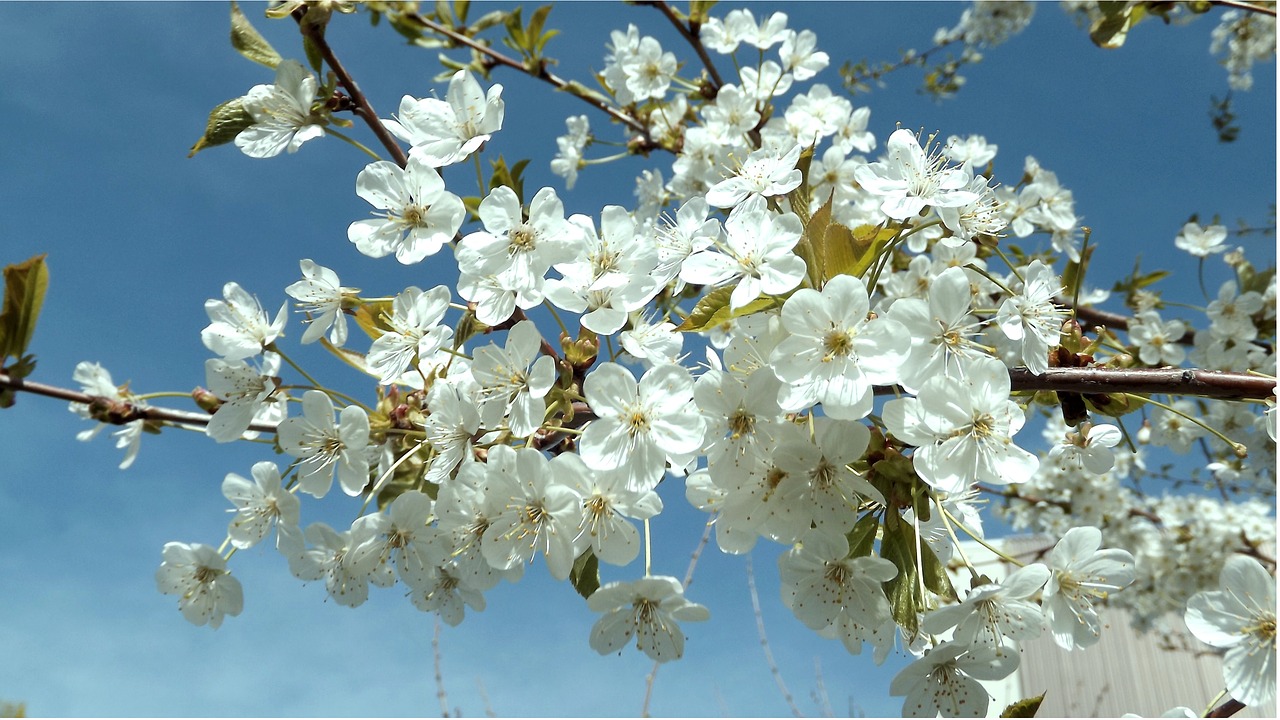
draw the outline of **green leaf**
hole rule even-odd
[[[318,74],[322,73],[323,69],[323,56],[321,51],[309,35],[302,35],[304,52],[311,69]]]
[[[879,525],[879,521],[875,513],[868,513],[857,521],[847,536],[850,548],[850,557],[865,557],[871,554]]]
[[[1093,24],[1090,30],[1090,38],[1099,47],[1106,49],[1115,49],[1121,47],[1124,43],[1129,29],[1136,23],[1135,14],[1135,7],[1126,2],[1120,1],[1105,0],[1098,3],[1102,14]]]
[[[589,598],[600,586],[598,560],[591,549],[590,548],[575,560],[569,579],[577,592],[584,598]]]
[[[490,191],[502,185],[510,188],[515,192],[522,205],[524,201],[523,182],[523,172],[530,161],[526,159],[518,161],[513,165],[509,166],[501,154],[498,159],[491,162],[492,173],[489,182]]]
[[[539,8],[533,13],[526,31],[526,36],[531,46],[530,51],[531,55],[538,57],[542,55],[542,50],[547,42],[559,32],[554,30],[544,33],[543,28],[547,17],[552,9],[553,5],[546,5]]]
[[[215,107],[210,113],[206,128],[202,137],[192,146],[187,157],[192,157],[203,149],[231,142],[240,132],[254,123],[253,117],[242,105],[243,98],[237,97]]]
[[[683,332],[699,332],[716,327],[734,318],[768,310],[781,305],[783,299],[773,296],[763,296],[739,308],[735,311],[730,309],[730,299],[735,286],[725,286],[711,291],[698,301],[694,309],[676,331]]]
[[[881,254],[897,234],[898,230],[894,228],[884,228],[874,225],[862,225],[850,231],[852,245],[853,265],[848,274],[863,278]]]
[[[6,266],[3,271],[4,283],[3,305],[0,309],[0,362],[9,357],[22,358],[31,340],[48,285],[48,271],[45,262],[45,254],[40,254],[19,264]]]
[[[1009,705],[1002,712],[1000,717],[1005,718],[1034,718],[1045,696],[1041,695],[1020,700]]]
[[[231,5],[231,31],[230,38],[232,46],[242,55],[248,59],[273,69],[281,62],[282,58],[266,40],[250,23],[248,19],[241,11],[237,4],[233,1]]]
[[[885,526],[885,531],[881,544],[881,556],[894,564],[898,570],[897,576],[884,584],[894,620],[905,631],[908,638],[914,638],[918,632],[918,612],[924,606],[920,596],[913,548],[905,542],[904,528],[909,533],[909,528],[905,523],[897,522],[891,530],[889,522]]]

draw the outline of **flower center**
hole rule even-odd
[[[427,214],[429,210],[429,206],[410,203],[403,208],[401,215],[401,223],[408,227],[414,228],[427,226]]]
[[[534,228],[526,223],[521,223],[510,230],[508,234],[508,240],[509,244],[508,251],[511,255],[533,251],[536,245],[536,232]]]
[[[838,357],[847,357],[853,350],[852,337],[846,330],[834,328],[827,332],[823,339],[824,356],[821,361],[829,362]]]

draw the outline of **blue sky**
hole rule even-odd
[[[137,391],[186,390],[204,382],[203,303],[235,279],[275,311],[304,257],[338,270],[344,282],[380,295],[448,281],[448,274],[361,257],[345,238],[345,227],[369,211],[352,189],[367,158],[335,140],[312,142],[295,155],[255,161],[226,146],[186,159],[211,107],[273,77],[228,47],[226,4],[9,4],[0,5],[1,196],[5,204],[0,264],[47,252],[53,281],[32,349],[40,359],[36,380],[69,386],[76,362],[96,360]],[[292,579],[283,560],[265,548],[238,553],[232,567],[246,589],[246,611],[216,631],[187,624],[152,579],[167,540],[220,544],[227,520],[220,480],[270,456],[257,446],[217,447],[201,435],[176,431],[145,439],[137,464],[122,473],[110,441],[75,442],[82,425],[61,402],[26,396],[0,417],[0,700],[26,702],[33,715],[438,715],[431,646],[433,623],[395,591],[377,591],[356,611],[325,602],[323,587]],[[1054,6],[1041,6],[1030,28],[966,73],[969,82],[957,98],[938,104],[916,93],[920,74],[911,70],[889,77],[890,86],[854,100],[872,107],[870,128],[882,143],[897,124],[949,134],[981,133],[1001,148],[996,171],[1012,184],[1029,153],[1058,174],[1099,245],[1094,284],[1110,284],[1143,255],[1144,267],[1174,266],[1171,294],[1199,304],[1195,264],[1173,249],[1172,240],[1192,213],[1263,224],[1276,197],[1275,65],[1255,68],[1255,90],[1235,98],[1242,138],[1219,145],[1207,119],[1209,96],[1225,92],[1225,73],[1207,53],[1217,11],[1182,28],[1143,23],[1120,51],[1100,51]],[[519,583],[492,590],[487,610],[442,633],[442,663],[449,705],[469,715],[591,715],[639,713],[650,663],[636,651],[600,658],[586,644],[593,616],[569,587],[552,582],[539,563]],[[702,558],[689,596],[711,608],[711,622],[686,625],[687,655],[659,672],[650,711],[657,715],[788,715],[760,652],[741,559],[711,549]],[[879,668],[806,630],[778,601],[776,551],[761,547],[753,557],[772,649],[801,710],[813,715],[817,664],[835,713],[896,714],[901,703],[885,693],[898,661]],[[596,215],[604,204],[632,204],[632,181],[643,162],[587,170],[571,193],[547,169],[566,116],[588,109],[521,77],[498,71],[506,100],[506,125],[489,150],[531,160],[526,187],[556,186],[569,211]],[[955,24],[961,5],[787,3],[792,28],[812,28],[834,63],[817,80],[838,87],[836,68],[845,59],[893,60],[899,48],[927,46],[936,27]],[[371,28],[362,16],[339,16],[329,40],[384,117],[404,94],[427,95],[438,70],[434,52],[408,47],[388,27]],[[561,75],[583,79],[602,67],[608,30],[633,22],[685,56],[654,10],[567,3],[552,12],[550,25],[565,32],[549,46]],[[655,523],[655,572],[682,576],[704,520],[672,482],[663,487],[667,511]],[[265,22],[251,5],[249,15],[286,57],[302,56],[291,24]],[[356,378],[321,355],[300,353],[327,381],[353,388]],[[349,523],[358,506],[336,503],[310,518]],[[475,190],[468,168],[445,174],[461,194]],[[1263,265],[1272,240],[1241,238]],[[1211,291],[1226,277],[1219,262],[1206,269]],[[616,139],[601,115],[590,117],[598,136]]]

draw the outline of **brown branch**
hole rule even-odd
[[[323,26],[305,21],[306,10],[298,10],[293,16],[298,23],[302,35],[313,43],[326,63],[334,73],[339,83],[347,92],[355,106],[354,113],[366,123],[395,162],[402,168],[407,165],[407,156],[394,137],[382,123],[372,105],[331,49],[324,37]]]
[[[1268,7],[1247,2],[1243,2],[1236,0],[1211,0],[1211,4],[1275,17],[1277,16],[1277,10],[1273,7]]]
[[[1060,305],[1074,311],[1077,321],[1091,325],[1101,325],[1111,329],[1128,331],[1132,318],[1122,314],[1102,310],[1087,306],[1074,306],[1067,300],[1056,297],[1055,302]],[[1195,330],[1189,327],[1180,338],[1175,339],[1176,343],[1189,346],[1194,345],[1196,334]],[[1253,340],[1252,343],[1270,352],[1272,348],[1270,344],[1259,340]]]
[[[1221,705],[1211,710],[1205,717],[1210,718],[1222,718],[1231,717],[1246,707],[1244,704],[1233,698],[1228,700]]]
[[[548,71],[545,62],[539,62],[536,71],[528,67],[522,62],[495,50],[489,46],[419,14],[414,13],[404,15],[428,30],[482,54],[494,64],[508,67],[554,86],[558,90],[566,92],[580,99],[641,134],[644,147],[650,149],[658,147],[651,140],[647,127],[640,121],[602,101],[576,92],[572,83]]]
[[[1126,369],[1088,367],[1084,368],[1050,368],[1039,376],[1024,368],[1009,369],[1012,391],[1046,391],[1103,394],[1123,393],[1146,394],[1160,393],[1222,399],[1264,399],[1274,397],[1276,379],[1236,372],[1175,368],[1130,368]]]
[[[192,426],[206,427],[211,419],[212,415],[136,404],[121,401],[117,398],[90,395],[64,388],[12,378],[6,374],[0,373],[0,386],[34,394],[86,405],[108,407],[112,410],[109,418],[94,418],[102,422],[121,425],[138,420],[147,420],[188,427]],[[247,429],[259,432],[276,433],[277,425],[254,423]]]

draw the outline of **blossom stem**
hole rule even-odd
[[[1010,269],[1019,282],[1025,283],[1025,280],[1017,268],[1002,250],[997,246],[992,246],[993,251],[1001,258]]]
[[[1247,447],[1228,438],[1225,434],[1201,420],[1179,410],[1170,405],[1145,397],[1128,393],[1124,393],[1127,398],[1146,402],[1183,418],[1197,425],[1226,443],[1239,458],[1247,457]]]
[[[976,580],[979,576],[973,564],[966,556],[952,524],[950,514],[946,512],[941,501],[934,497],[934,503],[941,513],[941,517],[943,524],[952,540],[953,544],[963,563],[966,568],[970,573],[972,579]]]
[[[353,146],[368,155],[376,161],[381,161],[382,159],[378,154],[366,146],[342,133],[331,128],[327,128],[326,133],[335,137]]]
[[[975,533],[943,507],[939,504],[939,508],[945,518],[947,518],[974,540],[991,552],[1005,561],[1022,568],[1025,564],[999,550]],[[972,566],[970,568],[972,572]]]
[[[644,547],[645,553],[645,576],[651,575],[651,540],[650,523],[649,518],[644,518],[644,537],[645,543]]]

